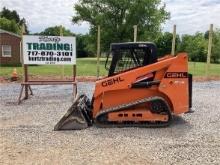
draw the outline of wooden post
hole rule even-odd
[[[97,39],[97,79],[99,79],[100,71],[100,25],[98,25]]]
[[[28,82],[28,65],[26,64],[24,64],[24,74],[25,78],[24,81],[27,82]],[[25,95],[24,99],[28,99],[28,86],[29,85],[25,84]]]
[[[61,78],[63,81],[64,77],[64,65],[61,65]],[[63,36],[63,28],[61,24],[60,29],[60,36]]]
[[[213,28],[213,24],[210,24],[209,35],[208,50],[207,58],[206,71],[206,77],[208,77],[210,65],[211,54],[212,44],[212,40]]]
[[[74,101],[77,94],[77,84],[73,84],[73,99]],[[73,67],[73,82],[76,82],[76,64],[74,64]]]
[[[24,57],[23,52],[23,36],[25,33],[25,28],[24,24],[22,24],[21,31],[21,51],[22,59],[23,73],[23,80],[24,82],[28,82],[28,65],[26,64],[24,64],[24,59],[23,55]],[[28,86],[29,85],[25,84],[25,95],[24,99],[28,99]]]
[[[172,46],[171,55],[173,55],[174,57],[175,53],[175,49],[176,39],[176,25],[174,25],[173,28],[173,33]]]
[[[137,42],[137,25],[135,25],[133,26],[134,30],[134,42]]]
[[[24,26],[22,23],[21,28],[21,33],[20,31],[21,37],[21,41],[20,48],[21,58],[21,62],[23,69],[24,67],[24,62],[23,49],[23,38],[24,30]],[[23,82],[25,78],[24,73],[23,72]]]

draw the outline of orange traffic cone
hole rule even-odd
[[[11,80],[12,81],[17,81],[18,80],[18,76],[16,68],[14,68],[12,73]]]

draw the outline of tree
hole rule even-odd
[[[15,20],[9,20],[5,18],[0,18],[0,27],[5,30],[18,34],[20,34],[20,28],[18,24],[16,24]]]
[[[206,61],[207,53],[207,40],[205,40],[204,35],[203,33],[197,33],[193,35],[183,35],[182,38],[181,44],[178,51],[184,51],[188,53],[189,57],[190,60],[193,61],[205,62]]]
[[[211,58],[211,62],[218,63],[220,63],[220,29],[216,29],[213,34],[213,40],[212,49]]]
[[[161,56],[165,56],[163,55],[169,54],[171,53],[172,45],[173,34],[169,32],[167,32],[159,34],[156,40],[155,41],[155,42],[157,46],[158,51],[158,55],[159,57]],[[180,44],[180,40],[179,35],[176,35],[176,49],[175,49],[176,51],[179,44]]]
[[[29,32],[25,18],[20,18],[20,17],[16,11],[14,10],[12,11],[4,7],[0,13],[0,17],[3,18],[5,18],[11,21],[16,23],[19,27],[21,27],[23,23],[25,29],[25,33],[27,33],[28,35]],[[11,31],[10,30],[10,28],[6,29],[3,30]],[[14,32],[13,30],[12,32]]]
[[[84,21],[90,22],[90,33],[92,37],[90,42],[95,43],[96,39],[96,33],[97,25],[100,25],[102,30],[101,33],[102,50],[108,50],[111,42],[133,41],[133,25],[138,25],[138,40],[150,40],[156,37],[156,36],[161,30],[161,24],[165,22],[169,17],[169,13],[165,11],[165,5],[161,3],[161,0],[95,0],[91,1],[85,0],[80,0],[74,7],[77,14],[72,19],[73,23],[78,23]]]
[[[60,29],[61,27],[59,26],[55,26],[53,27],[49,27],[47,28],[43,31],[39,33],[34,33],[37,34],[41,35],[54,36],[59,36],[60,34]],[[62,29],[63,36],[74,36],[76,35],[69,30],[64,27],[62,27]]]
[[[188,53],[189,55],[189,59],[192,61],[206,62],[207,58],[208,46],[209,35],[209,31],[204,32],[206,33],[197,33],[193,35],[184,35],[183,34],[181,43],[179,47],[179,51],[184,51]],[[216,29],[213,33],[212,45],[211,58],[211,62],[215,63],[219,63],[220,61],[220,29]]]
[[[16,23],[19,23],[20,22],[20,18],[18,14],[15,10],[11,11],[4,7],[3,7],[2,11],[0,13],[1,17],[7,18],[7,19],[11,20],[15,20]]]
[[[86,57],[94,55],[91,51],[89,41],[90,35],[86,34],[85,35],[79,34],[76,37],[76,43],[77,53],[77,57]]]

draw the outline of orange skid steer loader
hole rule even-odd
[[[157,52],[156,47],[153,43],[145,42],[139,42],[135,43],[123,43],[111,44],[111,55],[112,59],[107,58],[105,65],[107,69],[109,63],[110,63],[108,76],[95,82],[95,89],[91,102],[86,95],[78,96],[73,104],[67,112],[55,126],[54,130],[71,130],[84,129],[94,124],[101,127],[125,127],[129,126],[148,127],[161,127],[168,126],[172,120],[172,116],[188,112],[190,110],[192,101],[192,75],[188,73],[188,58],[186,53],[180,53],[175,56],[168,55],[162,58],[157,59]]]

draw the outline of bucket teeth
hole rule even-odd
[[[78,97],[77,98],[73,104],[68,110],[67,112],[55,126],[54,129],[55,131],[62,130],[77,130],[84,129],[91,125],[92,125],[91,113],[90,106],[90,102],[87,96],[83,95],[82,95]]]

